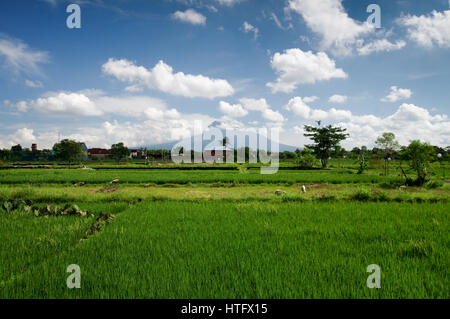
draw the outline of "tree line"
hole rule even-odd
[[[361,174],[368,169],[368,160],[374,158],[384,159],[384,169],[387,176],[390,161],[397,159],[408,161],[410,168],[416,172],[417,176],[416,180],[411,181],[400,166],[409,184],[423,185],[427,180],[430,163],[437,160],[448,161],[450,154],[449,147],[444,148],[433,146],[428,143],[413,139],[408,146],[401,146],[397,140],[394,133],[386,132],[376,139],[375,146],[370,150],[365,146],[355,147],[350,151],[346,150],[339,144],[350,136],[345,128],[329,125],[324,127],[319,120],[316,126],[304,125],[304,136],[309,138],[312,143],[305,146],[303,150],[298,149],[294,152],[279,152],[280,161],[287,160],[293,161],[303,168],[311,168],[315,166],[317,161],[320,161],[322,169],[327,169],[330,158],[356,159],[358,163],[358,173]],[[0,159],[14,159],[14,154],[20,153],[37,157],[47,157],[52,156],[57,159],[65,160],[71,163],[78,161],[82,155],[82,143],[67,139],[65,139],[53,145],[52,150],[32,151],[23,148],[19,145],[12,146],[10,150],[0,150]],[[130,150],[121,142],[111,146],[109,157],[119,162],[130,155]],[[171,151],[167,150],[150,150],[142,149],[145,158],[149,160],[170,159]],[[247,162],[255,152],[245,146],[244,153]],[[234,150],[236,159],[238,150]],[[194,150],[190,154],[194,156]]]

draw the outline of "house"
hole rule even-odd
[[[81,143],[82,145],[82,154],[80,158],[80,160],[84,161],[88,160],[88,149],[85,143]]]
[[[130,149],[130,153],[129,158],[132,159],[130,158],[142,159],[146,159],[146,158],[144,150],[140,149]]]
[[[88,154],[91,158],[94,157],[100,159],[102,159],[110,155],[110,150],[106,149],[98,148],[93,148],[88,150]]]
[[[217,163],[224,163],[227,161],[227,157],[231,159],[233,159],[234,155],[234,150],[225,146],[215,146],[204,150],[204,155],[203,153],[204,160],[205,162],[210,163],[214,162]]]

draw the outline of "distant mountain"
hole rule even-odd
[[[144,146],[141,147],[150,150],[161,150],[159,149],[167,150],[171,150],[175,145],[179,143],[179,141],[175,141],[177,142],[171,142],[167,143]],[[293,152],[300,147],[296,147],[280,143],[279,146],[279,151],[282,152],[286,151]],[[204,151],[206,146],[210,143],[204,140],[204,144],[202,148],[202,151]],[[248,146],[248,143],[246,143],[246,146]],[[268,143],[270,144],[269,140]]]
[[[178,141],[176,141],[160,144],[141,146],[144,148],[151,150],[159,149],[170,150],[177,145],[182,145],[186,149],[194,149],[194,139],[196,138],[202,141],[202,151],[204,151],[207,146],[210,148],[221,148],[221,143],[218,141],[214,141],[214,138],[202,140],[202,135],[197,136]],[[236,136],[240,136],[241,138],[245,138],[245,147],[249,147],[249,136],[253,137],[257,142],[257,146],[259,141],[259,137],[255,133],[251,131],[236,131]],[[289,151],[290,152],[294,152],[298,147],[288,145],[280,143],[278,145],[279,152]],[[275,148],[276,143],[268,139],[267,140],[267,150],[270,151]],[[221,123],[217,121],[212,123],[209,127],[210,129],[217,128]],[[234,148],[237,149],[237,138],[235,138]],[[225,136],[225,130],[220,129],[222,136]],[[239,147],[243,147],[240,144]],[[262,146],[261,149],[265,149]],[[208,130],[203,133],[205,134]]]

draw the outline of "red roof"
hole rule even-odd
[[[95,148],[93,148],[88,150],[88,154],[93,155],[109,155],[110,153],[111,152],[107,149]]]

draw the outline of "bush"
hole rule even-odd
[[[379,191],[374,194],[374,199],[380,202],[386,202],[390,201],[390,199],[387,193],[383,191]]]
[[[410,161],[410,168],[416,172],[417,178],[414,183],[418,186],[424,185],[427,181],[427,177],[431,161],[434,156],[434,149],[431,145],[427,143],[423,143],[418,140],[413,140],[405,151],[405,155]]]
[[[301,168],[312,168],[316,166],[317,162],[317,160],[315,156],[311,154],[306,154],[302,156],[301,157],[299,160],[299,164]]]
[[[405,184],[397,181],[391,180],[392,181],[383,182],[378,184],[379,187],[386,189],[397,189],[401,186]]]
[[[358,174],[361,174],[368,169],[368,163],[367,161],[364,153],[361,153],[358,158],[358,163],[359,167],[358,168]]]
[[[350,197],[352,200],[363,201],[368,201],[371,199],[371,195],[370,191],[369,191],[365,189],[359,189]]]
[[[428,189],[433,189],[442,187],[444,184],[444,182],[440,181],[430,181],[426,183],[425,186]]]
[[[314,199],[320,202],[332,202],[337,200],[336,196],[334,196],[336,195],[324,194]]]
[[[244,166],[239,166],[238,169],[241,174],[247,174],[248,172],[248,168]]]
[[[282,202],[305,202],[306,200],[305,198],[300,195],[287,195],[282,197]]]

